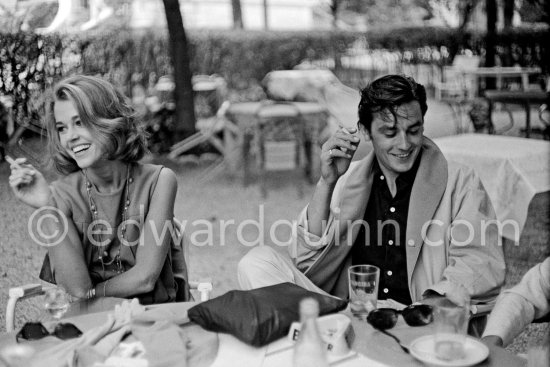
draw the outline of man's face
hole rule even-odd
[[[382,170],[385,175],[390,175],[394,179],[401,173],[409,171],[412,167],[420,151],[423,138],[423,116],[421,111],[420,104],[416,101],[412,101],[401,105],[396,109],[396,118],[392,115],[390,111],[386,110],[373,114],[373,119],[370,132],[365,132],[370,138],[373,144],[374,151]]]

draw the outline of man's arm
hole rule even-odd
[[[338,190],[338,186],[342,187],[340,177],[346,173],[351,163],[351,160],[359,142],[359,138],[355,135],[355,131],[347,132],[342,129],[338,131],[323,144],[321,155],[321,176],[309,205],[301,213],[295,226],[292,241],[289,250],[290,255],[295,261],[296,266],[303,271],[312,264],[331,238],[332,219],[331,212],[331,203],[335,201]]]
[[[322,150],[320,158],[321,162],[321,176],[307,210],[307,219],[309,232],[317,236],[321,236],[323,232],[323,225],[328,220],[330,209],[330,203],[334,189],[338,180],[348,169],[359,142],[358,137],[342,129],[337,131],[334,135],[323,144]]]
[[[330,202],[336,185],[336,181],[328,183],[322,177],[317,184],[316,188],[311,201],[307,209],[307,219],[309,231],[310,233],[320,237],[323,233],[323,223],[326,223],[328,219],[330,211]]]
[[[438,294],[442,296],[455,291],[458,284],[467,289],[474,304],[492,301],[497,296],[504,281],[505,273],[505,265],[503,252],[498,240],[499,232],[495,213],[489,198],[479,178],[472,169],[461,167],[448,178],[453,181],[447,189],[453,189],[453,206],[451,210],[451,225],[448,231],[447,266],[444,270],[442,280],[433,285],[425,292],[425,296]]]
[[[498,299],[496,304],[489,318],[483,337],[486,342],[498,343],[500,338],[504,346],[508,344],[518,335],[523,331],[525,327],[535,319],[542,317],[550,312],[550,256],[543,262],[538,264],[526,273],[519,284],[508,290],[504,291]]]

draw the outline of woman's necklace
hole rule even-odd
[[[122,243],[125,239],[127,215],[128,209],[130,203],[129,196],[130,183],[132,183],[133,179],[130,175],[130,168],[131,164],[128,164],[124,190],[125,190],[124,200],[124,205],[122,213],[122,217],[119,246],[116,255],[111,260],[105,261],[105,258],[109,258],[109,253],[106,248],[109,243],[104,244],[101,231],[95,233],[95,235],[99,237],[96,244],[100,244],[98,259],[102,265],[103,275],[105,275],[105,266],[109,266],[115,263],[116,265],[116,272],[119,274],[125,271],[123,267],[120,254],[121,254]],[[88,179],[86,171],[85,169],[84,171],[86,190],[88,196],[90,209],[92,216],[94,226],[95,225],[99,224],[98,209],[91,192],[92,184]]]

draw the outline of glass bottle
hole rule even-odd
[[[301,328],[299,336],[294,348],[293,363],[294,367],[328,367],[329,365],[325,351],[325,347],[318,328],[317,321],[319,314],[319,304],[314,298],[306,298],[300,302],[300,316]]]

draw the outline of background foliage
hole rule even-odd
[[[296,32],[230,31],[226,30],[192,31],[188,34],[190,46],[191,67],[193,74],[219,74],[227,80],[230,89],[238,91],[243,99],[256,99],[260,81],[271,70],[290,69],[305,60],[336,59],[361,45],[363,49],[382,49],[397,51],[401,63],[424,63],[442,65],[452,62],[452,56],[425,50],[439,50],[443,47],[450,50],[472,50],[474,54],[484,55],[484,33],[471,33],[459,38],[452,28],[420,27],[405,27],[391,30],[372,31],[368,33],[318,31]],[[165,33],[152,31],[137,33],[120,28],[115,32],[104,33],[98,32],[82,35],[41,35],[22,33],[0,34],[0,93],[13,96],[18,122],[25,123],[40,115],[42,92],[62,76],[75,73],[100,74],[123,88],[130,94],[133,84],[138,83],[149,89],[161,75],[170,74],[172,69],[168,49],[168,41]],[[497,52],[503,64],[527,66],[539,65],[545,72],[550,64],[547,42],[549,34],[547,28],[516,28],[499,34]]]

